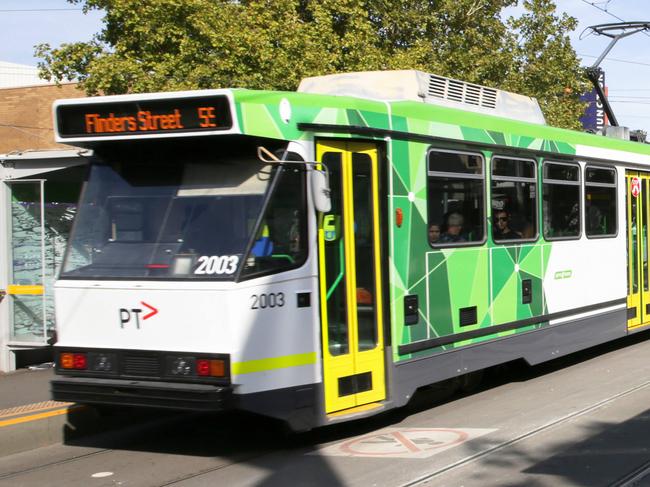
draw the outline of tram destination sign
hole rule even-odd
[[[228,100],[226,96],[217,96],[124,101],[67,105],[57,106],[56,114],[58,133],[61,138],[127,136],[133,136],[149,134],[192,132],[207,132],[231,129],[233,124]]]

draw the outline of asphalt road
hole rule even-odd
[[[126,438],[92,438],[68,445],[57,445],[0,458],[0,486],[168,486],[402,486],[609,486],[650,485],[650,334],[646,333],[533,368],[517,364],[490,370],[480,389],[474,393],[450,392],[447,388],[433,387],[419,393],[409,407],[374,418],[291,436],[272,421],[240,414],[183,415],[163,427]]]

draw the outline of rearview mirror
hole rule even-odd
[[[331,203],[328,172],[313,168],[310,172],[310,183],[314,205],[317,211],[324,213],[328,213],[331,209]]]

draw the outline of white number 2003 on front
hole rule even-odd
[[[232,274],[236,271],[239,260],[239,256],[201,256],[198,260],[198,265],[194,273],[197,275],[215,275]]]

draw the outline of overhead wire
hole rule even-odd
[[[0,12],[5,13],[9,13],[16,12],[20,13],[39,12],[63,11],[82,11],[82,8],[42,8],[40,9],[0,9]]]
[[[606,59],[602,62],[608,61],[613,62],[618,62],[622,63],[638,65],[643,66],[650,66],[650,63],[645,63],[637,61],[626,60],[614,58],[604,58]],[[593,58],[597,58],[597,56],[584,54],[580,54],[578,53],[579,56],[584,57]]]
[[[625,20],[608,11],[606,8],[599,7],[596,3],[597,2],[591,2],[587,0],[581,0],[582,2],[595,8],[601,11],[622,22],[625,22]]]
[[[39,127],[34,127],[17,125],[5,124],[0,124],[0,128],[12,129],[28,136],[40,139],[51,142],[50,137],[45,137],[38,133],[33,132],[32,130],[53,131],[53,128]],[[29,128],[30,130],[25,130]]]
[[[584,3],[591,6],[608,15],[622,22],[627,22],[627,21],[608,11],[607,8],[603,8],[595,4],[598,2],[591,2],[587,0],[580,0]],[[649,33],[643,30],[643,34],[650,37]],[[608,0],[607,4],[608,6],[610,2]]]
[[[45,130],[52,131],[53,129],[54,128],[48,127],[44,127],[32,126],[22,125],[8,124],[0,123],[0,127],[5,128],[24,129],[28,129]]]
[[[630,96],[621,95],[617,96],[610,96],[609,99],[616,99],[619,101],[625,101],[644,100],[650,100],[650,97],[646,96],[640,96],[638,97],[634,96]]]

